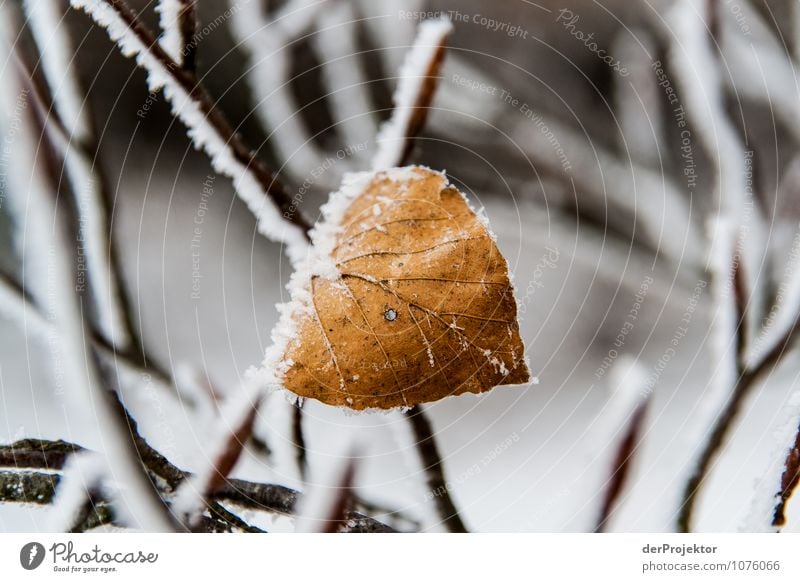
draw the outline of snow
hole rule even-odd
[[[383,124],[377,138],[378,148],[372,162],[372,169],[377,170],[395,167],[400,163],[408,136],[408,129],[420,92],[427,77],[431,65],[445,40],[452,30],[452,25],[447,18],[424,20],[421,24],[414,44],[399,72],[398,85],[393,96],[394,110],[390,119]]]
[[[188,134],[196,148],[208,154],[214,169],[232,179],[237,193],[257,219],[258,232],[271,240],[284,243],[290,260],[295,261],[301,257],[307,246],[304,234],[300,228],[284,220],[278,208],[267,198],[261,185],[252,170],[237,160],[226,143],[208,120],[198,104],[172,76],[164,64],[155,57],[128,26],[115,9],[102,0],[70,0],[73,7],[86,11],[101,27],[105,28],[110,38],[117,43],[124,55],[135,58],[138,65],[147,71],[148,84],[151,92],[162,88],[174,114],[188,127]]]
[[[131,338],[126,327],[125,317],[117,281],[111,265],[111,242],[108,235],[110,228],[103,207],[105,194],[100,190],[104,178],[98,174],[93,162],[71,141],[67,143],[57,131],[48,131],[63,157],[66,172],[78,211],[79,223],[78,239],[79,251],[84,259],[87,278],[91,285],[90,296],[97,311],[97,324],[100,332],[107,341],[118,349],[124,350],[130,346]]]
[[[315,143],[314,138],[308,131],[302,118],[302,113],[292,91],[290,51],[294,44],[314,22],[325,3],[312,0],[293,0],[284,5],[271,21],[264,20],[261,3],[230,0],[231,30],[238,44],[249,56],[249,68],[245,77],[253,95],[255,111],[269,135],[270,144],[275,148],[277,156],[283,163],[294,181],[331,189],[335,188],[342,173],[352,168],[347,159],[332,159]]]
[[[53,330],[47,321],[43,319],[37,309],[22,297],[17,289],[8,284],[4,279],[0,278],[0,314],[6,319],[14,322],[29,337],[34,337],[44,342],[50,337]]]
[[[98,490],[105,475],[105,465],[100,457],[93,453],[82,452],[71,455],[68,459],[62,472],[62,476],[56,491],[54,501],[48,510],[47,526],[44,531],[59,532],[68,532],[75,524],[80,511],[87,502],[89,493]]]
[[[717,168],[714,188],[719,210],[737,223],[741,221],[744,207],[746,188],[744,179],[745,157],[744,147],[732,123],[726,114],[721,69],[708,38],[708,30],[702,16],[706,8],[705,3],[698,0],[680,0],[670,7],[665,24],[672,40],[667,56],[679,88],[683,106],[693,127],[692,133],[711,157]]]
[[[298,504],[295,526],[295,533],[311,533],[325,531],[330,525],[327,521],[340,517],[335,514],[342,495],[347,495],[343,488],[352,490],[354,485],[353,481],[357,468],[356,464],[359,456],[356,436],[353,430],[350,435],[346,447],[334,455],[330,463],[304,492]]]
[[[607,402],[595,425],[592,429],[592,436],[591,441],[595,447],[601,447],[606,450],[610,450],[616,453],[618,443],[625,436],[625,432],[635,412],[647,399],[650,395],[641,393],[647,385],[647,371],[642,363],[630,354],[623,354],[617,361],[612,368],[609,376],[608,385],[609,390]]]
[[[358,21],[351,3],[340,2],[324,8],[319,15],[318,30],[310,39],[323,60],[321,67],[322,80],[326,87],[336,129],[341,134],[344,141],[350,147],[357,147],[356,156],[367,148],[357,148],[372,142],[378,129],[373,116],[374,105],[369,94],[369,84],[360,61],[361,53],[356,41]]]
[[[792,242],[791,249],[783,270],[783,278],[777,289],[774,307],[767,317],[760,335],[753,343],[749,356],[748,363],[751,367],[757,364],[786,334],[796,322],[800,307],[800,236],[796,236]]]
[[[69,37],[62,4],[52,0],[24,0],[24,7],[30,27],[40,53],[40,63],[52,94],[55,108],[70,137],[81,143],[89,139],[91,126],[88,109],[84,107],[85,95],[80,85],[74,59],[74,50]]]
[[[159,0],[156,9],[160,16],[159,20],[160,26],[163,32],[159,41],[162,47],[172,60],[180,65],[184,65],[184,50],[188,41],[193,40],[184,38],[182,30],[183,13],[187,8],[191,6],[192,0]]]
[[[790,449],[794,444],[796,436],[800,426],[800,391],[796,391],[790,397],[784,406],[781,412],[782,419],[777,424],[773,435],[774,443],[769,455],[770,463],[767,471],[760,476],[755,484],[751,505],[750,512],[740,526],[741,531],[757,533],[765,532],[775,532],[780,529],[772,525],[774,511],[780,499],[782,476],[785,469],[784,463]]]
[[[247,383],[236,397],[225,403],[218,419],[211,428],[208,443],[202,443],[202,451],[206,456],[203,466],[190,478],[183,482],[175,493],[172,506],[173,511],[183,519],[188,519],[190,523],[199,516],[205,505],[205,500],[214,482],[220,478],[218,463],[232,447],[242,448],[247,444],[238,440],[242,432],[260,405],[263,397],[263,389],[259,383]]]
[[[628,76],[615,76],[614,97],[623,151],[625,155],[638,163],[652,167],[659,167],[668,153],[662,150],[665,140],[664,123],[662,115],[660,87],[658,87],[656,76],[652,74],[651,66],[657,52],[656,42],[646,30],[636,29],[629,35],[620,35],[610,50],[629,72]]]

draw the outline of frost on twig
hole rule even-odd
[[[408,54],[398,76],[398,85],[393,96],[394,108],[391,118],[383,124],[377,139],[378,149],[372,161],[372,169],[377,170],[403,166],[408,160],[414,145],[414,139],[423,127],[439,81],[438,75],[445,55],[445,43],[452,30],[452,25],[447,18],[422,21],[414,45]]]
[[[61,2],[53,0],[25,0],[24,7],[39,52],[42,71],[52,99],[52,106],[48,105],[33,72],[29,73],[32,79],[33,97],[36,103],[44,109],[45,128],[64,161],[64,168],[69,181],[80,226],[78,250],[79,263],[85,266],[98,329],[108,343],[118,350],[125,351],[129,349],[135,338],[130,307],[121,285],[121,275],[110,236],[110,223],[108,207],[110,196],[106,189],[108,184],[96,157],[96,142],[86,96],[81,86],[76,69],[72,44],[63,18],[64,12]]]
[[[647,378],[646,369],[629,355],[619,360],[613,369],[610,381],[614,390],[608,405],[608,410],[603,411],[603,424],[605,435],[599,435],[598,442],[606,444],[615,451],[610,473],[605,483],[601,509],[594,531],[601,532],[606,531],[612,519],[615,510],[621,502],[630,475],[633,462],[642,442],[647,410],[651,394],[645,391]]]
[[[774,509],[772,521],[772,526],[777,527],[782,527],[786,525],[786,507],[789,500],[800,482],[800,424],[798,424],[798,428],[793,442],[786,456],[781,477],[779,494],[777,496],[779,500]]]
[[[95,498],[100,491],[105,474],[105,466],[101,459],[93,453],[87,452],[81,452],[70,455],[64,466],[57,491],[48,514],[46,531],[65,532],[73,531],[84,513],[87,504],[93,506],[96,502]]]
[[[800,475],[800,424],[800,392],[795,391],[784,406],[780,420],[774,433],[774,445],[769,456],[769,466],[759,478],[754,487],[750,511],[741,525],[740,530],[748,532],[774,532],[786,525],[786,507],[790,498],[797,486]]]
[[[762,265],[766,246],[761,215],[753,201],[752,174],[752,153],[747,150],[725,110],[722,69],[703,17],[707,8],[717,9],[716,5],[696,0],[680,0],[670,9],[666,20],[670,44],[668,62],[678,84],[693,131],[712,162],[714,173],[715,216],[709,221],[711,245],[709,264],[713,279],[713,292],[717,307],[712,320],[712,335],[717,365],[709,387],[703,397],[698,426],[707,435],[685,488],[677,526],[684,531],[691,530],[694,508],[701,488],[728,436],[746,397],[758,383],[762,373],[770,372],[794,341],[794,333],[787,333],[760,362],[748,366],[747,348],[754,340],[758,309],[763,302]]]
[[[317,52],[323,59],[321,73],[335,118],[336,128],[342,135],[346,144],[353,146],[372,143],[377,132],[377,125],[372,112],[374,108],[368,89],[368,81],[365,75],[356,41],[358,32],[354,29],[359,23],[356,19],[353,7],[349,2],[337,1],[320,12],[318,25],[320,29],[311,38],[312,43],[317,47]],[[367,148],[356,148],[355,156]]]
[[[246,75],[255,101],[255,111],[275,148],[277,154],[295,181],[329,189],[335,188],[342,173],[351,169],[347,159],[337,160],[335,172],[319,171],[328,167],[326,154],[320,147],[305,126],[295,97],[291,89],[291,50],[303,39],[312,33],[311,29],[322,10],[331,10],[332,1],[293,0],[284,5],[270,20],[265,17],[260,2],[241,3],[237,0],[230,0],[231,30],[238,44],[248,55],[250,65]]]
[[[307,247],[305,235],[308,225],[296,207],[291,197],[282,187],[270,170],[266,168],[244,144],[213,104],[210,98],[193,75],[185,71],[168,56],[151,34],[122,0],[71,0],[72,6],[87,12],[99,26],[103,27],[125,56],[135,57],[138,65],[147,71],[150,90],[162,89],[176,116],[187,126],[189,135],[195,146],[208,154],[215,169],[233,180],[236,192],[255,216],[259,232],[269,239],[286,244],[290,259],[297,260],[304,254]]]
[[[356,466],[357,462],[354,447],[350,446],[347,451],[329,472],[309,487],[299,505],[295,525],[295,531],[299,533],[334,533],[340,531],[346,523],[353,504],[353,489],[355,484]]]
[[[21,125],[15,149],[31,161],[27,166],[28,174],[17,192],[26,194],[25,232],[30,236],[35,236],[41,258],[46,258],[47,264],[42,281],[47,287],[61,291],[46,294],[42,305],[57,330],[50,345],[54,357],[61,359],[64,389],[71,407],[68,414],[74,422],[85,421],[97,427],[102,444],[101,454],[113,479],[126,483],[126,487],[119,491],[119,510],[132,523],[150,530],[158,531],[171,529],[171,523],[164,511],[163,505],[151,486],[134,452],[127,433],[109,402],[107,390],[101,385],[100,372],[90,348],[90,334],[71,269],[72,257],[67,251],[71,247],[55,203],[58,188],[51,180],[51,174],[43,170],[37,153],[39,145],[34,134],[36,125],[32,117],[29,122]],[[93,416],[87,420],[83,402],[94,402]],[[14,92],[14,83],[8,78],[2,88]],[[6,26],[8,14],[3,14],[1,19]]]
[[[212,436],[212,443],[208,449],[208,457],[204,468],[191,478],[184,481],[176,492],[173,508],[179,517],[190,525],[194,524],[208,501],[225,483],[240,457],[252,433],[257,414],[263,395],[259,387],[251,387],[228,406],[229,410],[217,423],[216,434]]]
[[[72,455],[85,450],[69,442],[27,439],[7,445],[0,445],[0,468],[11,468],[11,470],[0,470],[0,502],[50,504],[61,479],[60,473]],[[215,502],[229,504],[252,511],[284,515],[292,515],[301,496],[297,491],[279,485],[246,481],[238,479],[229,479],[212,495]],[[128,416],[129,427],[141,459],[164,497],[173,498],[175,489],[191,475],[180,470],[156,451],[139,435],[136,422]],[[352,511],[348,513],[345,530],[349,532],[382,532],[393,531],[390,527],[362,514]],[[88,516],[81,531],[109,522],[120,523],[110,511],[103,491],[95,507],[97,516]],[[207,526],[206,518],[200,521],[202,526]],[[359,506],[365,503],[355,500]]]
[[[197,24],[197,13],[196,0],[160,0],[156,9],[159,13],[159,20],[162,31],[160,42],[166,53],[178,64],[186,70],[192,71],[195,69],[196,45],[195,33]]]

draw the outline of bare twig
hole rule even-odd
[[[776,527],[783,527],[786,523],[786,519],[785,512],[787,503],[800,482],[800,429],[798,429],[794,442],[787,455],[784,465],[784,471],[782,475],[779,496],[779,500],[775,508],[772,521],[772,525]]]
[[[445,527],[451,532],[464,533],[468,531],[461,518],[454,502],[450,495],[444,475],[443,463],[435,439],[432,426],[423,408],[419,406],[404,413],[409,421],[413,430],[416,445],[422,465],[426,473],[428,489],[435,493],[435,499],[440,518]]]
[[[218,434],[214,435],[208,451],[205,467],[192,478],[184,480],[177,492],[173,506],[179,515],[190,524],[194,523],[199,512],[213,495],[228,479],[231,472],[237,463],[246,444],[250,437],[262,397],[260,389],[255,392],[248,391],[232,404],[236,406],[231,419],[219,420],[216,427]]]
[[[683,501],[678,518],[678,530],[685,532],[691,531],[693,514],[698,494],[717,456],[723,447],[747,396],[761,378],[766,374],[770,374],[786,353],[794,347],[800,328],[796,322],[779,343],[774,346],[758,365],[740,373],[735,387],[725,405],[724,409],[716,421],[695,468],[688,481],[683,493]]]
[[[98,208],[108,207],[102,200],[109,201],[106,176],[95,162],[97,155],[97,145],[87,137],[82,143],[70,134],[64,122],[54,109],[45,88],[45,81],[37,70],[29,68],[15,51],[15,60],[24,81],[30,92],[35,109],[43,121],[45,132],[51,143],[59,144],[61,153],[81,157],[86,170],[94,175],[90,182],[102,184]],[[120,284],[117,292],[112,295],[112,311],[119,312],[125,335],[133,340],[132,346],[125,348],[118,342],[118,338],[102,328],[88,330],[95,350],[115,362],[119,362],[134,371],[152,376],[162,385],[171,386],[170,375],[149,356],[133,322],[133,310],[124,286]],[[41,315],[42,306],[36,305],[24,288],[5,276],[0,276],[0,289],[10,302],[3,305],[14,303],[17,307],[11,313],[28,330],[28,325],[35,326],[34,332],[47,337],[58,333],[55,327]],[[113,245],[106,239],[110,259],[108,270],[96,276],[111,281],[122,281],[121,272]],[[103,293],[97,288],[96,293]]]
[[[148,530],[170,530],[172,523],[165,511],[163,503],[151,486],[135,455],[133,447],[108,400],[106,391],[100,382],[102,373],[89,348],[89,327],[85,315],[85,308],[77,291],[71,268],[72,258],[64,249],[69,248],[64,226],[60,221],[55,202],[58,187],[50,173],[35,166],[30,178],[27,202],[36,209],[30,213],[29,220],[38,223],[39,242],[47,252],[49,260],[46,283],[62,291],[50,294],[48,307],[49,313],[57,327],[59,343],[56,349],[63,358],[63,374],[74,414],[85,414],[85,409],[78,404],[89,401],[94,404],[94,420],[104,447],[101,453],[113,477],[126,483],[127,487],[119,490],[119,500],[131,519],[135,519]],[[34,135],[42,135],[40,120],[35,116],[36,110],[30,110],[24,132],[25,140],[17,147],[33,157],[39,146]],[[24,84],[30,81],[19,74],[19,82]],[[13,86],[14,75],[7,82]]]
[[[605,494],[599,518],[595,527],[595,532],[604,532],[606,529],[629,477],[632,461],[640,445],[641,433],[646,415],[649,400],[645,400],[638,405],[629,423],[618,449],[613,463],[611,476]]]
[[[315,484],[306,492],[298,512],[296,531],[306,533],[336,533],[346,527],[348,516],[352,510],[354,496],[353,491],[356,469],[356,458],[352,453],[341,461],[341,466],[336,469],[327,482]]]
[[[297,182],[312,183],[316,186],[335,189],[338,185],[338,177],[331,172],[322,172],[312,177],[308,176],[311,169],[325,167],[326,153],[315,141],[314,137],[303,122],[296,97],[291,89],[291,51],[307,36],[321,11],[330,10],[333,3],[320,0],[292,0],[282,5],[270,19],[266,19],[261,2],[241,2],[237,0],[229,0],[231,30],[237,45],[249,58],[249,66],[246,77],[254,100],[254,110],[265,131],[270,135],[271,143],[286,169]],[[349,169],[349,160],[337,160],[336,174],[342,169]]]
[[[58,471],[62,469],[68,456],[83,449],[76,445],[62,441],[50,441],[27,439],[7,445],[0,446],[0,467],[13,467],[11,471],[0,471],[0,502],[50,504],[61,477],[58,473],[45,473],[36,470]],[[227,502],[237,506],[257,511],[265,511],[282,515],[293,515],[301,494],[294,490],[280,485],[256,483],[240,479],[229,479],[212,495],[212,500]],[[136,422],[129,416],[131,433],[143,463],[164,496],[172,492],[186,479],[193,475],[180,470],[154,449],[139,435]],[[349,511],[345,531],[352,532],[391,532],[392,528],[360,513]]]
[[[299,402],[294,405],[292,415],[292,439],[299,473],[301,480],[305,481],[307,474],[307,460],[306,447],[303,426],[304,417],[302,408]]]

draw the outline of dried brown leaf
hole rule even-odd
[[[376,172],[342,214],[330,258],[335,275],[310,274],[307,282],[305,306],[288,314],[295,333],[282,352],[282,384],[297,395],[355,409],[407,407],[467,392],[482,393],[498,385],[528,383],[529,375],[517,322],[515,301],[506,263],[484,221],[469,206],[463,194],[448,184],[443,174],[419,167]]]

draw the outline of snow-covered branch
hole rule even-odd
[[[147,71],[150,90],[162,89],[176,116],[187,126],[189,135],[195,146],[207,154],[216,170],[232,179],[238,195],[256,217],[259,232],[269,239],[286,244],[289,257],[294,261],[304,255],[307,246],[306,232],[309,227],[290,195],[280,184],[274,174],[257,159],[217,109],[209,96],[194,76],[186,71],[168,55],[150,32],[122,0],[71,0],[72,7],[86,11],[99,26],[105,29],[124,55],[135,58],[138,65]]]
[[[192,525],[205,507],[208,500],[226,483],[244,448],[252,433],[257,413],[263,397],[261,387],[251,387],[243,394],[238,396],[236,400],[229,405],[230,411],[218,422],[217,431],[209,450],[205,468],[190,479],[185,480],[176,493],[174,508],[181,519]]]
[[[255,101],[255,111],[279,157],[294,180],[329,189],[337,188],[340,175],[351,168],[347,159],[337,160],[335,172],[321,171],[329,167],[328,156],[320,147],[305,126],[297,101],[291,89],[291,50],[310,30],[321,11],[331,9],[332,0],[293,0],[284,5],[272,19],[265,18],[259,2],[240,3],[236,0],[229,0],[231,7],[231,30],[238,44],[249,56],[248,82]]]
[[[346,144],[352,147],[373,142],[378,129],[373,112],[374,107],[368,89],[368,80],[358,59],[361,56],[357,45],[357,33],[354,29],[358,22],[352,5],[348,2],[337,1],[320,13],[318,24],[319,30],[310,38],[323,60],[321,72],[323,81],[327,88],[332,110],[335,116],[336,128],[342,135]],[[367,149],[355,151],[356,156]]]
[[[0,470],[0,502],[31,503],[46,505],[52,503],[62,477],[60,473],[74,454],[86,452],[81,447],[62,441],[49,441],[28,439],[7,445],[0,445],[0,467],[11,470]],[[213,500],[218,503],[222,502],[252,511],[284,515],[293,515],[302,496],[295,490],[275,484],[259,483],[237,479],[228,479],[213,495]],[[154,481],[159,484],[161,494],[168,499],[186,479],[193,478],[192,474],[181,471],[148,445],[146,441],[139,435],[136,423],[129,419],[137,450]],[[348,510],[344,531],[356,533],[363,532],[392,532],[392,528],[360,513]],[[101,498],[95,505],[101,519],[94,518],[94,526],[111,522],[113,515],[102,498],[102,491]],[[201,518],[200,525],[206,525],[207,518]],[[364,505],[361,501],[355,500],[355,504]]]
[[[197,24],[197,13],[196,0],[160,0],[156,8],[159,13],[159,21],[162,32],[160,42],[166,53],[185,70],[193,71],[195,67],[196,43],[195,37]]]
[[[611,435],[598,434],[598,442],[609,443],[615,452],[610,472],[605,483],[602,506],[595,528],[597,532],[606,531],[617,507],[621,503],[635,457],[642,443],[645,420],[651,393],[645,391],[647,374],[643,366],[631,357],[626,357],[618,362],[612,370],[611,381],[614,390],[608,405],[609,409],[603,412],[603,426]]]
[[[108,182],[97,159],[94,130],[89,113],[87,100],[77,75],[72,44],[63,18],[64,14],[61,3],[53,0],[26,0],[24,6],[39,53],[45,81],[37,82],[35,72],[30,72],[34,97],[38,105],[44,109],[45,128],[62,157],[78,215],[79,233],[78,255],[87,270],[90,295],[95,309],[98,329],[108,343],[118,350],[126,351],[139,342],[136,338],[129,302],[121,286],[121,275],[113,244],[109,237],[110,230]],[[41,86],[46,82],[53,100],[51,105]]]
[[[391,118],[383,124],[377,139],[379,148],[372,161],[372,169],[377,170],[403,166],[408,160],[414,146],[414,140],[423,127],[433,100],[439,80],[439,73],[445,54],[445,44],[452,30],[452,25],[448,19],[424,20],[420,25],[417,37],[398,75],[398,85],[393,96],[394,108]]]
[[[346,527],[347,517],[351,510],[354,500],[353,492],[357,465],[354,447],[350,447],[339,463],[325,476],[318,482],[314,483],[305,494],[298,509],[295,531],[299,533],[335,533]]]

